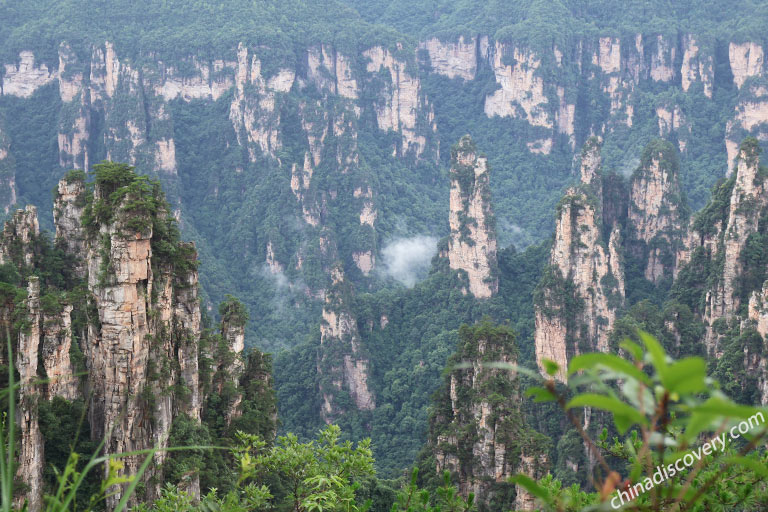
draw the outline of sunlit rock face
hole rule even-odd
[[[682,242],[688,213],[684,204],[678,178],[679,164],[675,148],[670,143],[657,141],[646,147],[640,167],[635,171],[631,179],[628,217],[631,229],[631,243],[638,256],[647,262],[644,273],[646,279],[655,283],[666,277],[670,277],[676,274],[677,263],[675,259]]]
[[[603,241],[601,220],[602,210],[602,196],[600,144],[597,138],[590,138],[582,149],[581,185],[569,189],[558,207],[554,240],[550,257],[550,265],[535,295],[535,342],[537,362],[543,372],[545,359],[556,362],[561,367],[556,376],[559,380],[564,380],[569,359],[584,350],[608,351],[608,335],[616,319],[616,314],[624,299],[624,272],[621,257],[621,239],[619,225],[612,226],[608,241]],[[581,304],[577,311],[572,307],[575,303]]]
[[[478,155],[477,149],[469,136],[462,137],[452,152],[451,179],[449,221],[451,232],[448,255],[451,268],[465,272],[468,280],[468,289],[476,298],[488,298],[498,292],[497,244],[491,205],[489,171],[486,158]]]

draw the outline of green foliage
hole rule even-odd
[[[228,294],[225,301],[220,304],[219,309],[219,314],[223,323],[237,327],[244,327],[248,321],[249,315],[244,305],[236,298]]]
[[[443,475],[442,484],[431,496],[429,490],[421,489],[417,486],[418,470],[414,469],[409,483],[405,485],[397,495],[395,502],[392,506],[391,512],[470,512],[476,509],[474,505],[474,493],[469,493],[466,499],[461,496],[452,482],[450,473],[446,471]]]
[[[495,324],[487,316],[472,326],[465,324],[459,328],[459,343],[456,351],[448,361],[442,388],[434,396],[429,422],[430,427],[427,446],[420,456],[418,465],[425,470],[422,478],[427,487],[437,488],[441,485],[435,470],[438,458],[457,457],[458,463],[448,473],[447,485],[451,478],[465,480],[474,479],[483,491],[483,500],[478,503],[479,510],[506,510],[515,505],[515,490],[506,482],[485,482],[478,475],[486,469],[478,467],[482,462],[476,455],[477,443],[489,432],[493,433],[494,446],[504,446],[504,464],[516,464],[523,456],[533,458],[538,471],[544,471],[546,466],[543,462],[551,449],[551,441],[528,426],[520,406],[518,387],[518,376],[514,371],[518,353],[515,344],[515,333],[506,325]],[[484,411],[481,419],[476,413],[480,410]]]
[[[241,469],[240,484],[247,481],[259,486],[267,486],[274,495],[275,506],[301,512],[318,510],[359,511],[366,510],[371,504],[357,505],[355,493],[362,479],[374,475],[373,459],[369,440],[361,440],[356,447],[350,442],[340,442],[341,430],[336,426],[330,425],[318,434],[316,440],[308,443],[300,443],[295,435],[280,436],[274,447],[265,450],[265,443],[257,436],[239,434],[240,446],[236,454]],[[275,480],[280,483],[269,486]]]
[[[538,483],[521,474],[514,481],[536,496],[543,510],[589,510],[594,503],[619,503],[618,492],[639,483],[643,489],[621,509],[636,510],[677,508],[684,504],[685,510],[733,509],[758,510],[767,498],[763,483],[768,476],[764,468],[765,452],[754,450],[768,432],[764,419],[765,410],[736,404],[724,395],[715,381],[707,377],[705,361],[697,356],[676,360],[669,357],[659,342],[647,333],[638,332],[643,347],[627,339],[621,344],[627,358],[602,353],[586,354],[573,357],[568,368],[570,398],[557,389],[553,380],[540,377],[540,384],[550,392],[546,400],[556,401],[580,433],[597,464],[593,477],[599,494],[585,495],[576,487],[564,488],[549,477]],[[722,434],[724,439],[730,428],[746,420],[752,421],[750,432],[724,441],[721,449],[711,449],[698,456],[703,462],[680,471],[665,473],[662,482],[656,482],[652,474],[657,466],[667,467],[707,440]],[[605,432],[595,441],[584,431],[572,411],[587,407],[610,414],[620,436],[609,442]],[[609,465],[608,456],[623,461],[616,467]],[[622,484],[622,471],[626,471],[628,484]]]

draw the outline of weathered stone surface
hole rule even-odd
[[[683,60],[681,68],[681,82],[683,90],[687,92],[692,84],[698,81],[702,83],[705,95],[709,98],[712,98],[714,78],[714,59],[711,53],[703,54],[699,42],[693,34],[685,34],[682,39],[683,56]]]
[[[85,182],[80,178],[63,178],[58,184],[54,202],[54,222],[56,230],[55,239],[57,243],[65,247],[66,252],[76,257],[76,272],[79,277],[85,277],[85,236],[81,219],[85,208],[86,200]]]
[[[263,154],[274,156],[276,150],[282,146],[279,140],[279,114],[276,110],[275,103],[275,93],[267,90],[266,85],[261,75],[261,63],[256,55],[249,55],[249,50],[245,45],[241,44],[238,49],[238,58],[235,79],[235,92],[230,110],[230,118],[232,122],[240,144],[247,148],[251,161],[254,161]]]
[[[13,262],[14,250],[14,244],[20,247],[21,262],[27,266],[31,266],[34,261],[34,254],[32,244],[33,240],[39,236],[39,226],[37,216],[37,208],[32,205],[28,205],[23,209],[17,209],[10,221],[5,224],[3,232],[2,241],[0,244],[0,263],[4,263]]]
[[[743,269],[741,255],[749,235],[757,231],[760,213],[768,204],[768,198],[765,192],[765,177],[759,173],[759,148],[755,142],[744,142],[740,149],[734,185],[730,201],[728,219],[723,236],[723,271],[718,283],[707,293],[704,319],[708,327],[706,343],[710,353],[717,353],[716,338],[712,330],[712,325],[718,318],[728,318],[736,313],[740,305],[740,301],[736,292],[738,279]]]
[[[444,42],[436,38],[432,38],[420,44],[420,47],[426,49],[430,58],[430,63],[433,71],[449,78],[460,78],[464,80],[470,80],[474,79],[477,67],[477,38],[475,37],[465,39],[462,35],[456,42]]]
[[[60,116],[58,137],[59,157],[59,165],[64,168],[88,169],[89,163],[88,142],[90,134],[91,113],[90,106],[90,99],[82,66],[75,53],[68,44],[62,43],[59,47],[59,59],[58,78],[60,98],[68,110],[74,111],[74,115]]]
[[[15,160],[10,151],[10,141],[5,131],[3,121],[0,117],[0,210],[8,215],[17,200],[15,165]]]
[[[675,274],[676,264],[675,258],[679,247],[682,243],[683,232],[687,219],[678,178],[679,162],[673,146],[667,142],[655,141],[645,149],[640,167],[634,173],[631,180],[628,218],[632,229],[632,242],[637,242],[633,248],[638,256],[646,260],[645,278],[653,282],[657,282],[664,277],[670,277]]]
[[[0,91],[3,95],[20,97],[25,98],[31,97],[37,89],[55,80],[56,76],[56,70],[49,70],[48,66],[44,63],[37,64],[33,51],[24,50],[19,53],[19,57],[17,62],[9,64],[5,64],[5,70],[0,83]]]
[[[369,59],[366,69],[370,73],[377,73],[384,69],[390,73],[391,83],[383,96],[376,99],[374,107],[376,111],[378,126],[381,130],[386,131],[392,130],[400,133],[402,138],[402,146],[401,155],[413,151],[416,156],[420,156],[426,148],[426,137],[418,129],[417,124],[420,116],[425,116],[431,124],[432,114],[431,108],[422,93],[420,79],[410,73],[406,64],[393,56],[389,50],[377,46],[363,52],[363,56]]]
[[[48,399],[58,396],[68,400],[73,400],[79,396],[78,379],[74,366],[70,358],[70,352],[72,344],[71,317],[73,306],[69,304],[64,304],[60,313],[52,315],[45,314],[43,318],[42,337],[42,358],[47,380],[47,391],[46,395]]]
[[[544,80],[537,71],[541,65],[541,59],[533,51],[509,47],[497,41],[492,63],[497,83],[502,87],[486,97],[484,110],[487,116],[491,117],[495,115],[502,117],[508,116],[526,119],[533,126],[552,128],[553,124],[546,107],[548,101],[544,93]],[[504,55],[508,55],[514,60],[514,65],[504,65]]]
[[[476,148],[470,137],[466,134],[458,143],[452,152],[449,222],[451,231],[448,254],[451,269],[463,270],[468,276],[469,291],[477,298],[487,298],[498,292],[497,251],[497,243],[490,197],[490,185],[487,159],[483,156],[479,156]]]
[[[348,392],[358,410],[373,410],[376,405],[374,396],[368,387],[369,371],[369,361],[362,346],[356,322],[350,311],[348,302],[351,297],[351,287],[344,280],[344,276],[341,266],[337,264],[332,271],[332,285],[327,294],[322,314],[321,331],[321,346],[318,358],[318,372],[321,377],[321,392],[323,397],[322,416],[327,423],[332,422],[341,412],[333,397],[340,391]]]
[[[18,469],[16,475],[28,488],[25,493],[16,497],[15,504],[20,507],[26,499],[29,512],[38,512],[42,506],[43,487],[44,445],[38,422],[37,400],[40,392],[38,383],[38,355],[41,330],[40,284],[36,275],[29,278],[25,305],[26,311],[27,328],[19,333],[19,338],[15,364],[19,377],[19,397],[20,403],[18,409],[19,435]]]
[[[734,82],[738,88],[741,88],[747,78],[762,75],[764,66],[764,54],[762,46],[754,42],[737,43],[731,42],[729,45],[729,55],[731,71],[733,75]]]
[[[752,133],[761,141],[768,140],[768,132],[765,127],[768,122],[768,85],[764,78],[752,80],[749,84],[742,87],[738,95],[733,118],[727,122],[725,137],[728,167],[727,175],[730,175],[736,168],[736,159],[739,149],[739,142],[743,137],[745,133]]]
[[[672,43],[669,38],[661,35],[656,35],[655,50],[651,57],[650,77],[655,81],[668,82],[674,78],[675,72],[673,67],[675,60],[676,48],[676,44]]]
[[[544,372],[543,359],[550,359],[561,367],[556,379],[564,380],[569,358],[579,353],[582,346],[595,351],[608,351],[608,335],[616,319],[616,312],[623,302],[625,291],[619,226],[614,224],[607,244],[602,240],[601,209],[601,182],[599,170],[599,142],[590,138],[582,152],[582,186],[569,189],[558,207],[554,242],[551,251],[549,276],[539,287],[535,311],[535,333],[536,355],[539,366]],[[576,312],[563,302],[571,293],[581,306]]]

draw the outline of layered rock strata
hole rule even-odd
[[[246,316],[242,305],[223,314],[221,339],[227,350],[214,352],[200,349],[201,319],[195,246],[181,242],[159,188],[150,187],[125,164],[102,163],[96,166],[96,182],[91,195],[86,192],[85,173],[70,172],[59,184],[55,200],[56,244],[72,261],[81,260],[61,277],[87,289],[86,297],[69,302],[71,295],[31,276],[28,281],[23,324],[15,347],[16,363],[21,379],[19,476],[27,491],[16,499],[19,504],[26,500],[30,511],[40,511],[43,492],[44,445],[37,419],[37,401],[59,397],[69,401],[83,396],[73,353],[81,351],[87,375],[82,376],[87,395],[88,422],[94,440],[104,440],[104,453],[109,455],[154,448],[153,462],[144,474],[145,499],[157,497],[163,480],[162,467],[168,456],[165,447],[175,419],[182,414],[199,423],[211,385],[201,379],[201,364],[207,365],[218,378],[233,383],[236,391],[226,413],[228,422],[239,415],[243,396],[239,389],[246,365],[242,357]],[[0,248],[0,261],[17,266],[25,275],[36,268],[41,253],[36,209],[19,210],[5,227]],[[124,475],[137,474],[143,456],[122,457]],[[200,492],[197,474],[190,473],[184,487],[194,493]],[[87,320],[81,331],[73,332],[73,315]],[[107,507],[115,506],[122,492],[112,488]],[[8,304],[4,304],[2,319],[9,318]]]
[[[569,359],[584,351],[608,351],[608,335],[616,319],[616,313],[624,301],[624,274],[621,256],[621,238],[619,225],[611,226],[608,240],[603,239],[601,188],[599,145],[596,139],[590,139],[582,152],[581,185],[569,189],[558,206],[555,234],[548,269],[535,295],[535,334],[536,356],[540,368],[544,371],[543,360],[547,359],[556,362],[560,368],[557,379],[564,380]]]
[[[345,282],[342,267],[338,264],[332,271],[332,285],[327,294],[322,313],[320,349],[318,356],[317,368],[320,379],[320,390],[323,400],[321,415],[326,422],[330,423],[340,414],[344,412],[337,403],[336,397],[343,393],[350,397],[356,409],[360,411],[373,410],[376,406],[375,397],[369,387],[369,360],[362,345],[356,321],[349,308],[352,291],[350,284]]]
[[[640,167],[632,175],[630,185],[628,219],[631,232],[628,242],[638,257],[646,262],[644,273],[646,279],[655,283],[666,277],[671,277],[676,274],[677,265],[676,256],[682,244],[684,230],[687,226],[688,214],[683,200],[678,178],[679,164],[676,151],[669,142],[655,141],[645,148]]]
[[[463,271],[466,275],[469,292],[478,298],[489,298],[498,291],[497,243],[494,218],[491,205],[489,171],[486,157],[480,155],[469,135],[465,135],[452,150],[449,222],[451,231],[448,250],[448,256],[451,269]]]

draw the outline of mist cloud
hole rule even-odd
[[[385,245],[381,251],[382,263],[379,268],[381,273],[398,281],[408,287],[412,287],[418,280],[426,275],[429,269],[432,257],[437,253],[437,247],[438,239],[435,237],[419,235],[414,237],[396,239]]]

